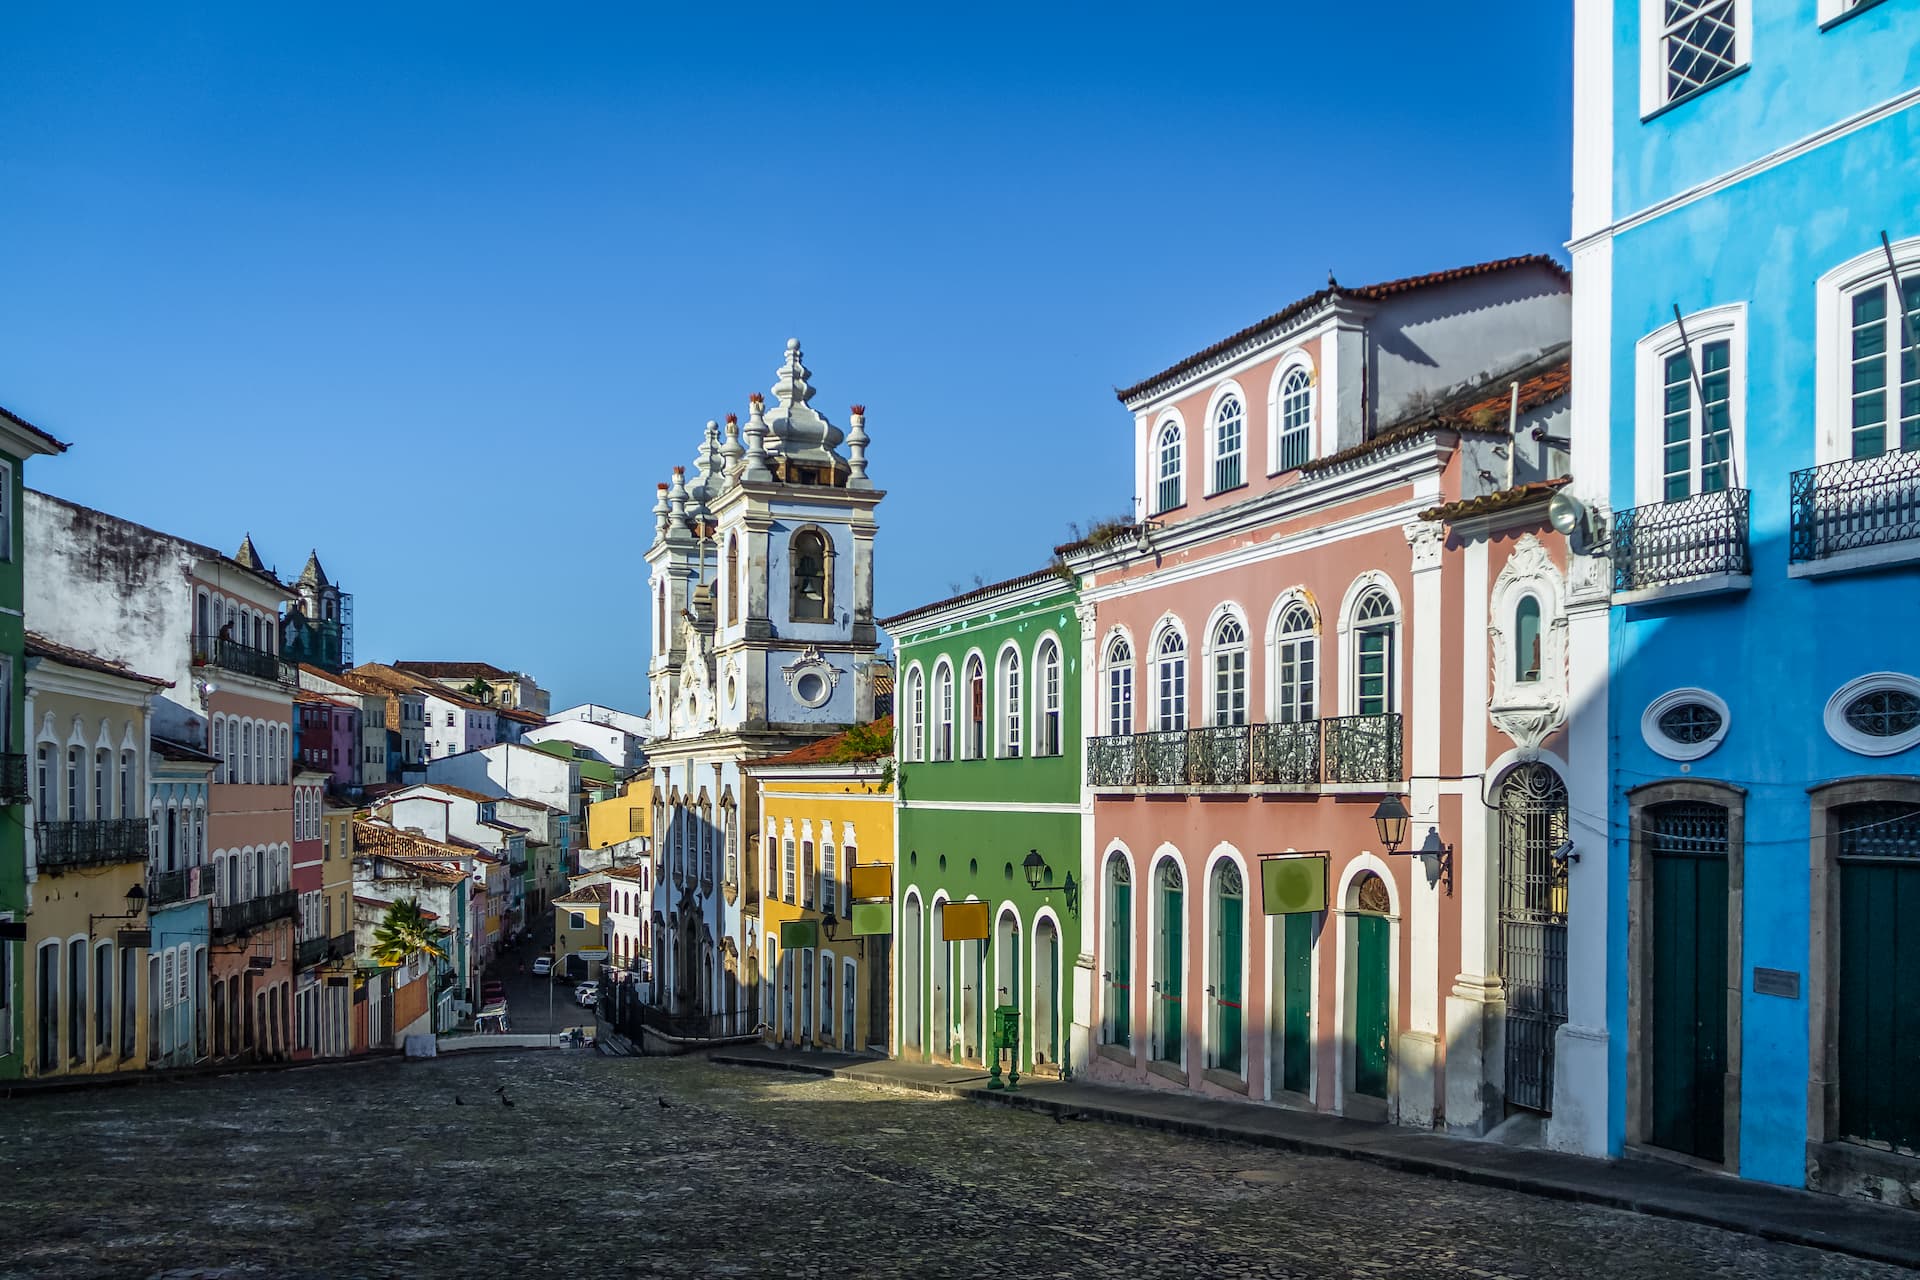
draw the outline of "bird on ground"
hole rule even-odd
[[[514,1107],[515,1103],[502,1092],[500,1099],[502,1105],[508,1108]]]
[[[467,1105],[461,1097],[455,1093],[454,1098],[455,1105],[463,1106]]]
[[[668,1102],[664,1097],[657,1098],[657,1103],[660,1109],[669,1109],[670,1104]]]

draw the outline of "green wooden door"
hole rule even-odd
[[[1243,995],[1244,979],[1242,964],[1243,899],[1235,893],[1220,898],[1220,957],[1217,999],[1217,1049],[1214,1066],[1224,1070],[1243,1075]]]
[[[1178,888],[1163,886],[1161,891],[1162,907],[1161,970],[1159,977],[1160,1016],[1158,1053],[1161,1060],[1175,1062],[1181,1061],[1183,1031],[1182,1002],[1183,972],[1182,957],[1183,937],[1182,926],[1183,892]]]
[[[1060,947],[1057,933],[1050,932],[1046,934],[1048,940],[1047,951],[1046,1009],[1044,1014],[1047,1031],[1046,1053],[1048,1062],[1058,1064],[1060,1060],[1058,1036],[1059,1038],[1060,985],[1059,981]]]
[[[1118,883],[1113,886],[1109,958],[1112,1043],[1122,1047],[1130,1047],[1131,983],[1131,925],[1130,884]]]
[[[1283,916],[1282,961],[1283,968],[1282,1051],[1281,1085],[1284,1089],[1302,1094],[1310,1093],[1311,1086],[1311,947],[1315,916],[1310,913],[1296,913]]]
[[[1920,938],[1920,811],[1906,805],[1883,802],[1850,806],[1839,813],[1840,955],[1838,1017],[1839,1122],[1841,1135],[1910,1151],[1920,1149],[1920,1091],[1912,1088],[1912,1066],[1920,1057]]]
[[[1650,815],[1649,872],[1652,879],[1651,1038],[1648,1066],[1652,1121],[1649,1139],[1654,1145],[1717,1162],[1724,1157],[1724,1076],[1727,1059],[1727,831],[1725,811],[1712,805],[1664,805]]]
[[[1388,1095],[1389,989],[1389,923],[1383,916],[1359,915],[1354,917],[1356,928],[1355,1016],[1355,1093],[1384,1100]]]

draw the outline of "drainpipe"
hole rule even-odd
[[[1513,489],[1515,482],[1516,458],[1518,442],[1517,421],[1519,398],[1519,381],[1514,381],[1510,388],[1509,442],[1507,447],[1506,488]]]

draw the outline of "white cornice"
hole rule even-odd
[[[990,586],[950,604],[936,604],[895,616],[891,621],[900,623],[912,618],[914,625],[895,627],[880,623],[897,644],[917,643],[924,633],[981,618],[985,614],[1009,615],[1015,618],[1048,611],[1044,602],[1061,595],[1072,595],[1073,585],[1050,571],[1046,576],[1027,580],[1017,580],[1000,590]],[[1006,615],[994,619],[995,623],[1010,620]]]
[[[1595,231],[1568,242],[1570,251],[1577,251],[1598,239],[1623,233],[1801,157],[1829,143],[1889,118],[1920,104],[1920,86],[1916,86],[1884,102],[1829,125],[1794,142],[1666,198]]]
[[[1373,311],[1373,305],[1345,295],[1337,294],[1280,327],[1262,328],[1193,368],[1163,382],[1153,383],[1146,392],[1121,402],[1130,412],[1147,412],[1191,392],[1198,386],[1230,370],[1235,373],[1272,355],[1272,349],[1307,340],[1316,328],[1330,325],[1343,308],[1363,317]]]
[[[69,666],[56,658],[29,655],[26,665],[28,694],[49,693],[95,700],[125,707],[144,708],[159,690],[155,687],[131,678]]]

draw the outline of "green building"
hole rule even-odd
[[[883,621],[897,645],[897,990],[898,1053],[908,1059],[992,1065],[998,1009],[1018,1009],[1019,1070],[1047,1072],[1084,1061],[1087,1036],[1075,1028],[1076,990],[1091,984],[1083,974],[1082,923],[1093,904],[1082,900],[1084,815],[1081,799],[1081,627],[1074,587],[1050,569],[983,588]]]
[[[21,512],[24,461],[31,456],[61,454],[67,446],[0,406],[0,537],[0,684],[6,704],[0,710],[0,803],[12,810],[0,824],[0,1080],[18,1079],[23,1075],[24,1029],[19,1023],[24,1006],[21,950],[28,907],[25,860],[25,825],[29,821],[25,707],[24,617],[24,554]]]

